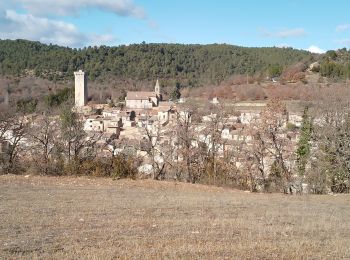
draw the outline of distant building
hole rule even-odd
[[[100,132],[113,133],[118,135],[119,137],[120,129],[123,126],[121,117],[112,117],[103,117],[99,115],[94,115],[96,116],[91,116],[87,118],[84,124],[84,130],[87,131]]]
[[[75,106],[78,107],[82,107],[86,105],[87,104],[88,94],[87,80],[85,72],[82,71],[82,70],[78,70],[80,71],[74,72],[75,80]]]
[[[140,91],[128,91],[127,95],[125,99],[126,103],[126,108],[131,109],[152,109],[153,107],[157,107],[162,99],[162,97],[160,93],[160,86],[158,80],[157,81],[155,87],[154,92]]]
[[[180,103],[181,104],[186,102],[186,99],[182,97],[180,97],[177,102],[178,103]]]
[[[96,116],[92,116],[90,117],[85,121],[84,128],[85,131],[90,131],[103,132],[104,130],[104,125],[103,118],[101,116],[97,115]]]
[[[213,97],[212,101],[210,101],[210,103],[215,104],[219,104],[219,102],[218,97]]]

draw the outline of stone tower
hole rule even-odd
[[[160,87],[158,79],[157,79],[155,87],[155,90],[154,90],[157,95],[160,96]]]
[[[85,73],[81,70],[74,72],[75,78],[75,106],[77,107],[81,107],[86,105],[87,103],[88,94],[87,81]]]

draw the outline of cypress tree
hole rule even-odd
[[[305,172],[306,165],[310,156],[310,150],[311,144],[310,144],[312,132],[312,123],[310,118],[308,114],[308,108],[307,106],[304,110],[302,120],[301,132],[300,137],[298,143],[298,147],[296,152],[297,154],[297,160],[298,172],[300,176],[304,176]]]

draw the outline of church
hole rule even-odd
[[[162,101],[162,97],[160,91],[160,87],[158,79],[157,79],[155,87],[153,92],[145,91],[128,91],[127,95],[125,99],[126,107],[128,109],[152,109],[153,107],[157,107],[159,106],[159,102]]]

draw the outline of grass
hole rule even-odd
[[[280,194],[254,194],[221,188],[170,182],[159,182],[147,180],[119,180],[64,177],[59,178],[51,177],[0,176],[0,259],[7,259],[149,259],[293,259],[331,259],[350,258],[350,195],[324,196],[288,196]]]

